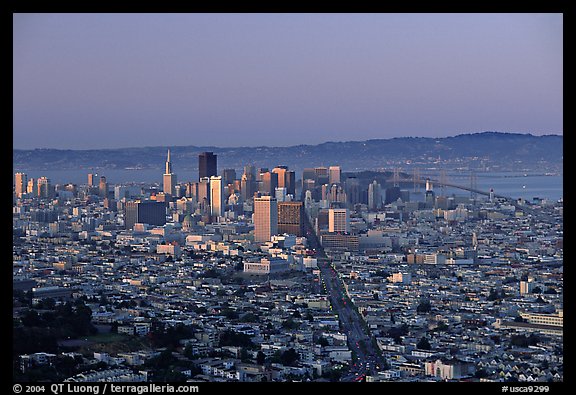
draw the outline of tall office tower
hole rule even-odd
[[[278,207],[277,200],[271,196],[263,196],[259,197],[254,197],[254,212],[253,216],[254,228],[254,242],[263,242],[270,241],[272,235],[276,235],[278,232]]]
[[[313,204],[312,194],[310,190],[307,190],[304,194],[303,201],[304,199],[304,205],[306,209],[311,209]]]
[[[221,176],[211,176],[210,179],[210,212],[211,216],[215,218],[220,217],[224,215],[225,202],[223,182]]]
[[[329,191],[328,200],[332,203],[340,203],[345,204],[346,202],[346,194],[344,190],[340,184],[332,184]]]
[[[316,173],[314,168],[305,168],[304,167],[302,180],[304,181],[310,179],[308,180],[312,180],[316,181]]]
[[[304,206],[302,202],[278,202],[278,233],[282,234],[285,233],[292,234],[298,236],[304,236]]]
[[[34,178],[30,178],[27,183],[27,185],[26,192],[29,194],[34,194],[35,192],[35,182]]]
[[[22,197],[22,195],[26,193],[27,187],[27,175],[24,173],[19,172],[15,174],[15,193],[18,198]]]
[[[177,179],[176,174],[173,173],[170,154],[170,150],[168,148],[167,159],[165,165],[165,172],[163,176],[163,192],[172,196],[176,196],[175,189],[177,183]]]
[[[377,210],[381,208],[382,199],[381,194],[381,187],[379,183],[375,180],[369,184],[368,189],[368,209],[373,210]]]
[[[199,154],[199,179],[206,177],[217,176],[217,155],[213,154],[213,152],[203,152]]]
[[[286,189],[287,188],[282,187],[278,187],[276,188],[275,189],[275,196],[278,202],[284,202],[286,199],[286,194],[287,196]]]
[[[329,174],[329,183],[332,184],[339,184],[341,181],[341,170],[340,166],[330,166],[328,170]]]
[[[287,194],[294,196],[295,196],[296,186],[295,171],[287,171],[285,175],[285,186],[287,190]]]
[[[333,208],[329,209],[328,218],[329,232],[334,233],[350,233],[350,228],[348,214],[348,210],[344,208],[335,209],[337,208]]]
[[[277,166],[271,172],[278,174],[278,187],[282,187],[286,188],[288,194],[295,195],[295,171],[289,171],[287,166]]]
[[[108,196],[108,184],[105,176],[101,176],[99,182],[99,196],[105,198]]]
[[[88,180],[87,184],[89,187],[93,187],[96,186],[96,180],[97,174],[92,173],[88,173]]]
[[[321,200],[329,200],[330,188],[328,184],[323,184],[321,187]]]
[[[317,183],[321,185],[326,184],[329,182],[329,177],[328,168],[321,166],[322,167],[318,167],[314,168],[315,172],[316,178]]]
[[[432,190],[427,190],[425,193],[425,203],[427,208],[431,208],[434,207],[436,199],[435,196],[435,192]]]
[[[43,198],[48,198],[52,197],[52,187],[50,179],[44,176],[37,179],[37,196]]]
[[[303,181],[302,192],[302,201],[305,197],[307,191],[310,191],[312,198],[314,198],[314,196],[316,185],[315,181],[312,179],[306,179]]]
[[[126,229],[132,229],[135,223],[143,223],[153,225],[162,225],[166,224],[166,204],[163,202],[158,202],[150,200],[136,200],[126,202],[125,207],[125,215],[124,220]]]
[[[224,185],[233,184],[236,179],[236,171],[237,170],[228,168],[229,169],[223,169],[221,174],[223,183]]]
[[[389,204],[396,201],[400,198],[401,198],[401,192],[400,187],[396,186],[386,188],[385,192],[385,204]]]
[[[210,204],[210,178],[206,177],[202,177],[204,178],[201,178],[198,184],[198,190],[197,199],[198,203],[202,202],[205,199],[207,204]]]
[[[244,167],[244,173],[242,174],[251,175],[253,180],[256,178],[256,170],[254,166],[252,165],[247,165],[245,166]]]
[[[275,192],[275,188],[278,187],[278,174],[267,171],[260,173],[260,184],[258,190],[262,193],[267,194],[273,196]]]
[[[357,177],[348,177],[345,182],[345,192],[346,190],[347,201],[350,206],[353,206],[360,203],[360,183]]]
[[[272,169],[272,173],[276,174],[277,178],[277,187],[282,188],[286,188],[286,175],[288,168],[287,166],[276,166],[276,167]]]
[[[242,200],[245,201],[253,197],[255,190],[255,182],[253,174],[249,173],[243,173],[240,183],[240,188]]]

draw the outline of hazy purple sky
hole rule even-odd
[[[563,14],[15,14],[13,20],[14,148],[64,148],[79,149],[166,145],[277,146],[404,136],[443,136],[491,130],[541,134],[563,134]]]

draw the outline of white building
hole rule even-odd
[[[224,192],[223,184],[221,176],[210,176],[210,212],[211,216],[216,217],[220,217],[224,215],[224,207],[225,203]]]
[[[348,214],[348,210],[344,208],[345,209],[337,209],[333,208],[329,210],[329,232],[334,233],[350,233],[350,226]]]
[[[273,259],[261,258],[261,262],[244,262],[243,267],[243,272],[249,274],[259,274],[264,275],[285,272],[289,270],[289,265],[288,261],[281,259]]]

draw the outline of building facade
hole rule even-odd
[[[292,202],[278,202],[278,232],[292,234],[298,236],[304,236],[304,208],[302,202],[294,201]]]
[[[278,207],[276,198],[269,196],[254,197],[254,212],[253,216],[254,228],[254,242],[263,242],[270,241],[272,235],[278,234]]]
[[[135,223],[143,223],[153,225],[162,225],[166,224],[166,204],[163,202],[159,202],[148,200],[138,200],[134,201],[130,201],[125,203],[125,216],[124,220],[126,229],[133,229]]]
[[[217,176],[217,156],[212,152],[203,152],[199,154],[199,166],[198,164],[199,172],[199,179],[206,177]]]

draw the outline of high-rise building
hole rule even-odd
[[[346,194],[341,184],[332,184],[330,188],[329,193],[327,197],[331,204],[336,203],[340,203],[343,205],[346,203],[347,199]]]
[[[242,200],[245,201],[253,197],[255,190],[255,184],[254,175],[251,173],[245,173],[241,176],[240,188]]]
[[[27,175],[24,173],[19,172],[15,174],[15,193],[18,198],[22,197],[23,194],[26,194],[27,188]]]
[[[198,191],[197,200],[199,204],[205,200],[206,204],[210,204],[210,178],[206,177],[202,177],[199,182],[198,185],[197,193]]]
[[[271,196],[254,197],[254,212],[253,216],[254,228],[254,242],[263,242],[270,241],[272,235],[278,234],[278,209],[277,200]]]
[[[341,181],[341,170],[340,166],[329,166],[328,173],[329,171],[329,184],[339,184]]]
[[[285,186],[287,190],[287,194],[294,196],[296,195],[295,190],[296,192],[296,184],[295,171],[290,171],[290,170],[286,172],[285,177]]]
[[[213,154],[213,152],[203,152],[199,154],[199,179],[206,177],[217,176],[217,155]]]
[[[337,209],[332,207],[329,211],[328,216],[329,232],[334,233],[350,233],[350,228],[348,214],[348,210],[344,208]]]
[[[158,202],[150,200],[138,200],[134,201],[128,201],[125,205],[125,215],[124,220],[126,229],[132,229],[136,223],[143,223],[153,225],[162,225],[166,224],[166,204],[163,202]]]
[[[108,195],[108,184],[105,176],[101,176],[99,182],[99,196],[103,198],[106,198]]]
[[[379,183],[375,180],[369,184],[368,189],[368,209],[373,210],[377,210],[381,208],[382,199],[381,194],[381,187]]]
[[[284,202],[286,199],[286,188],[282,187],[279,187],[275,188],[275,196],[278,202]]]
[[[289,171],[287,166],[277,166],[271,171],[277,175],[278,181],[278,187],[282,187],[286,188],[286,193],[295,196],[295,171]]]
[[[168,148],[167,159],[165,165],[165,172],[163,176],[163,192],[172,196],[176,196],[176,192],[175,188],[177,183],[177,179],[176,174],[173,173],[170,154],[170,150]]]
[[[302,179],[303,181],[308,180],[312,180],[316,181],[316,173],[314,168],[304,168],[303,171],[303,175]]]
[[[44,176],[37,179],[37,196],[43,198],[49,198],[53,196],[52,191],[53,187],[52,187],[50,179]]]
[[[96,185],[96,180],[97,174],[91,173],[89,173],[88,176],[88,186],[93,187],[97,186]]]
[[[220,217],[224,215],[224,208],[225,204],[224,189],[222,180],[222,176],[211,176],[210,179],[210,213],[212,217]]]
[[[317,184],[321,185],[329,183],[329,177],[328,168],[321,166],[322,167],[318,167],[314,168],[315,172],[316,180]]]
[[[297,202],[278,202],[278,233],[282,234],[285,233],[292,234],[298,236],[304,236],[304,207],[302,202]]]
[[[393,202],[396,202],[400,197],[401,199],[401,192],[400,187],[396,186],[393,186],[385,189],[385,204],[389,204]]]
[[[275,192],[275,188],[278,187],[278,174],[268,171],[260,173],[259,192],[273,196]]]
[[[254,166],[252,165],[248,165],[244,166],[244,172],[243,174],[251,175],[253,180],[254,179],[256,178],[256,170]]]
[[[30,178],[27,183],[26,193],[27,192],[29,194],[34,194],[35,192],[35,180],[34,178]]]
[[[360,195],[360,180],[356,177],[348,177],[345,182],[345,189],[347,198],[347,202],[352,206],[353,206],[361,202]]]
[[[236,170],[232,168],[222,169],[222,177],[223,183],[224,185],[233,184],[236,179]]]

